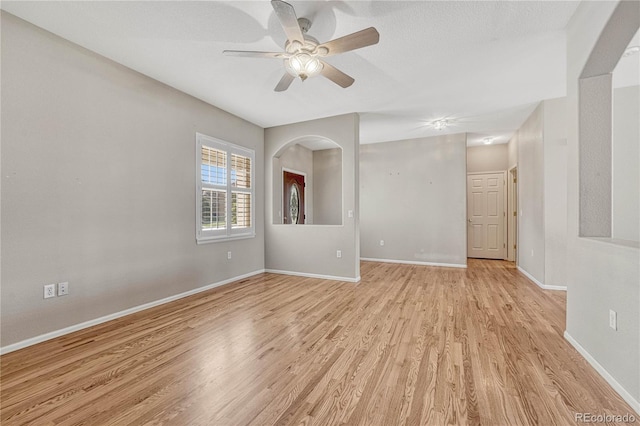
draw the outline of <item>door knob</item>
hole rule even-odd
[[[472,221],[472,219],[469,218],[468,221],[470,224]]]

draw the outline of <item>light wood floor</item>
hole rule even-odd
[[[575,412],[622,415],[633,412],[564,339],[565,293],[542,291],[506,262],[470,260],[468,270],[363,262],[360,284],[264,274],[2,356],[0,421],[2,425],[35,424],[94,424],[256,425],[287,424],[438,425],[453,424],[515,425],[520,424],[573,425]]]

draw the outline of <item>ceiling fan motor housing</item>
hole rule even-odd
[[[302,17],[297,19],[298,23],[303,34],[306,34],[310,28],[312,23],[311,22],[309,19]]]

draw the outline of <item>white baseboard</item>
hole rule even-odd
[[[635,399],[607,370],[592,357],[587,350],[583,347],[565,330],[564,337],[585,359],[612,387],[640,416],[640,402]]]
[[[434,262],[412,261],[402,260],[388,259],[366,258],[361,257],[360,260],[363,261],[368,261],[386,263],[408,264],[411,265],[434,266],[440,267],[463,268],[467,268],[467,264],[461,264],[439,263]]]
[[[547,285],[543,284],[530,274],[522,268],[519,266],[516,268],[530,280],[543,289],[548,290],[552,290],[567,291],[567,286]]]
[[[245,274],[191,290],[175,295],[140,305],[84,322],[40,335],[0,348],[0,355],[15,351],[30,346],[58,337],[110,321],[128,315],[147,309],[164,304],[208,290],[234,282],[265,272],[266,270],[262,269]]]
[[[343,277],[327,275],[308,273],[289,271],[270,269],[266,269],[265,272],[269,273],[285,275],[323,279],[339,281],[352,282],[356,283],[360,281],[362,277],[358,276],[357,278]]]

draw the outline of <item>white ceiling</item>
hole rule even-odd
[[[309,34],[323,42],[372,26],[380,32],[379,44],[326,59],[332,64],[356,79],[351,88],[343,89],[319,76],[303,82],[296,79],[287,92],[277,93],[272,90],[284,72],[281,60],[231,57],[221,55],[224,49],[281,51],[286,38],[268,1],[264,1],[62,2],[2,1],[2,9],[135,70],[264,127],[268,127],[352,112],[361,112],[361,142],[366,143],[396,140],[450,133],[470,132],[469,145],[479,143],[483,137],[494,136],[497,143],[505,143],[540,100],[564,96],[566,92],[564,28],[578,5],[575,1],[291,1],[299,17],[307,17],[313,22]],[[444,131],[433,130],[426,124],[443,116],[453,123]]]

